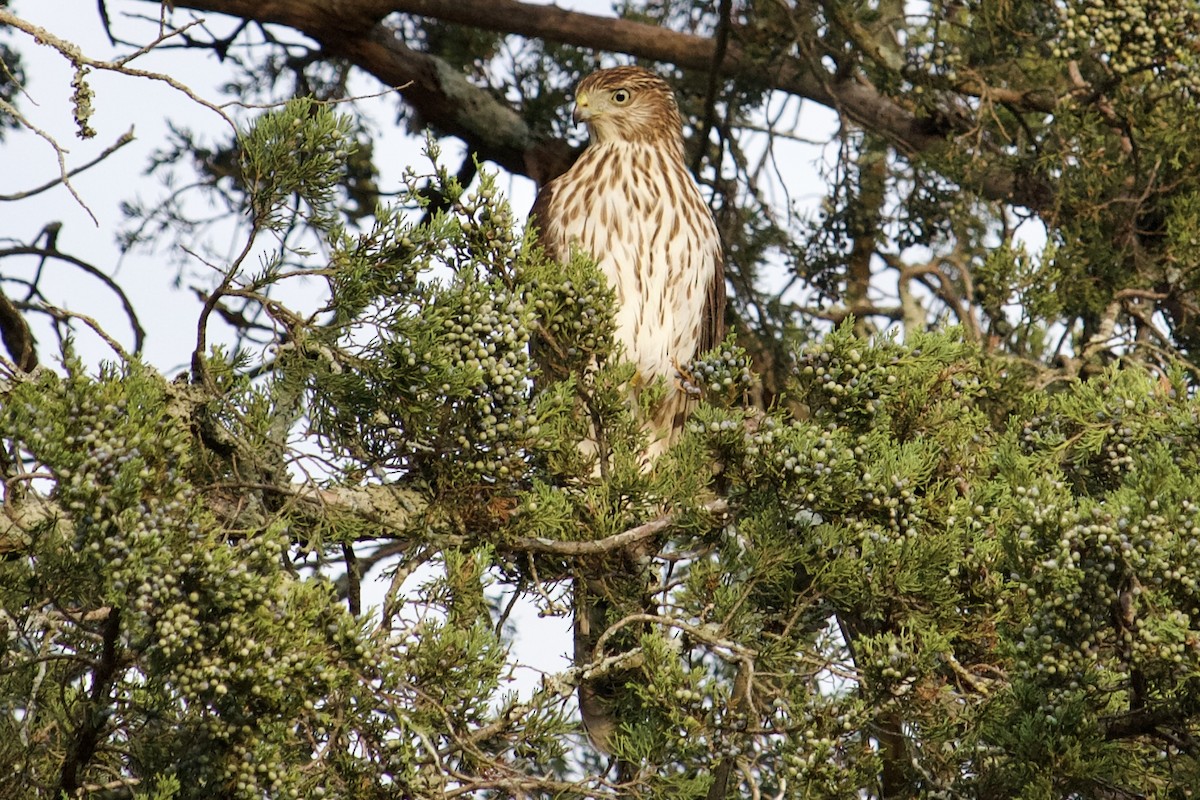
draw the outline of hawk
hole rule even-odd
[[[592,256],[616,295],[615,337],[638,370],[635,386],[651,386],[660,376],[667,381],[668,394],[646,426],[651,439],[645,455],[651,459],[662,453],[681,430],[689,399],[674,379],[679,368],[699,353],[718,345],[723,335],[725,289],[722,248],[714,217],[684,161],[681,117],[671,87],[653,72],[637,67],[620,67],[594,72],[578,84],[573,119],[587,124],[591,141],[570,170],[541,188],[531,212],[543,250],[552,258],[566,262],[574,245]]]
[[[681,117],[671,87],[654,73],[634,66],[600,70],[583,79],[576,89],[573,120],[586,123],[591,140],[572,168],[540,189],[530,215],[546,255],[565,263],[575,246],[592,256],[615,294],[615,337],[638,370],[631,392],[664,378],[668,386],[666,398],[645,424],[650,440],[645,454],[648,462],[667,449],[682,427],[689,399],[675,379],[678,368],[719,343],[723,335],[725,288],[722,250],[716,223],[684,161]],[[608,613],[614,598],[630,596],[628,573],[623,587],[611,563],[576,579],[575,662],[580,668],[596,660],[596,642],[610,622]],[[596,748],[606,752],[615,726],[610,703],[624,682],[619,676],[579,682],[579,702],[584,726]]]

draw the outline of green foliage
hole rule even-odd
[[[750,435],[729,434],[717,409],[701,410],[689,427],[708,442],[739,508],[735,534],[712,560],[692,564],[680,606],[700,610],[728,639],[755,643],[758,712],[746,728],[792,731],[799,710],[812,732],[755,752],[754,764],[797,789],[825,797],[868,784],[879,763],[866,756],[862,725],[901,726],[922,743],[911,780],[932,790],[1011,796],[1058,796],[1087,786],[1122,786],[1131,790],[1188,785],[1195,760],[1165,753],[1141,740],[1167,720],[1195,719],[1196,563],[1196,404],[1181,391],[1182,375],[1161,381],[1137,369],[1117,370],[1049,396],[1022,397],[1014,378],[949,334],[922,338],[909,345],[858,340],[844,327],[801,354],[793,395],[804,402],[807,419],[767,416]],[[699,704],[690,727],[710,730],[717,710]],[[836,762],[841,783],[824,768]]]
[[[175,776],[169,775],[156,780],[148,790],[138,792],[133,796],[138,800],[172,800],[179,795],[180,787],[179,779]]]
[[[1056,266],[1056,248],[1050,245],[1038,258],[1027,252],[1023,246],[1012,247],[1002,246],[991,251],[976,268],[975,277],[981,305],[993,321],[992,332],[1005,338],[1011,352],[1039,359],[1045,358],[1047,332],[1064,311],[1063,302],[1065,294],[1058,291],[1062,276]],[[1009,320],[1006,309],[1019,309],[1020,317],[1015,323]]]
[[[255,225],[282,231],[289,217],[281,213],[293,196],[302,205],[310,223],[319,227],[331,226],[336,219],[332,204],[336,179],[354,149],[348,118],[308,99],[290,100],[284,108],[264,114],[242,136],[239,161],[240,181],[247,193],[247,204]]]
[[[428,174],[409,171],[394,206],[374,206],[372,154],[355,142],[362,129],[324,104],[299,99],[261,115],[232,143],[207,149],[182,132],[161,157],[196,153],[205,178],[250,225],[245,253],[268,231],[277,245],[256,271],[223,260],[216,309],[235,297],[274,326],[267,360],[251,347],[197,354],[193,382],[170,382],[134,357],[90,371],[67,346],[60,369],[0,370],[0,434],[5,510],[0,529],[0,761],[18,798],[100,793],[149,798],[707,797],[717,773],[732,765],[729,797],[1187,798],[1200,780],[1200,412],[1193,352],[1200,206],[1194,159],[1194,3],[933,3],[927,16],[898,3],[823,3],[809,15],[749,7],[742,59],[789,52],[838,62],[830,83],[894,93],[920,136],[944,135],[937,147],[892,152],[882,136],[846,128],[821,216],[795,227],[749,191],[714,201],[728,246],[736,335],[679,368],[678,386],[696,401],[681,442],[649,465],[641,421],[668,386],[629,388],[638,376],[612,340],[612,292],[584,253],[562,264],[545,259],[485,170],[467,187],[445,168],[432,138]],[[690,136],[715,131],[737,181],[753,169],[733,130],[756,122],[768,95],[760,75],[733,79],[709,101],[710,74],[680,77]],[[580,587],[604,600],[598,651],[516,690],[527,615],[578,617]],[[596,60],[578,49],[540,44],[513,58],[529,131],[565,129],[559,84]],[[613,769],[586,744],[572,699],[584,672],[616,683]],[[501,37],[451,24],[420,24],[427,50],[489,82]],[[624,7],[625,18],[715,31],[710,4],[682,1]],[[779,264],[838,309],[763,291],[759,277]],[[287,307],[289,281],[319,276],[327,293],[314,310]],[[1044,224],[1049,244],[1037,253],[1012,233],[1017,204]],[[388,586],[381,609],[362,608],[359,582],[379,564]],[[899,279],[896,308],[878,301],[880,273]],[[315,70],[308,83],[336,95],[337,72]],[[904,329],[874,337],[856,310]],[[307,249],[291,238],[298,225],[317,240]]]
[[[1063,15],[1064,46],[1055,55],[1078,58],[1084,56],[1100,57],[1114,74],[1124,75],[1148,72],[1167,89],[1193,96],[1197,88],[1194,79],[1197,64],[1195,51],[1185,44],[1200,24],[1200,10],[1193,3],[1144,0],[1135,3],[1101,2],[1092,1],[1065,3]]]
[[[335,323],[280,355],[280,367],[294,379],[310,383],[317,429],[339,432],[330,445],[353,457],[423,480],[440,492],[466,493],[527,484],[541,464],[556,474],[585,474],[577,446],[593,428],[636,430],[624,388],[630,368],[610,358],[612,347],[611,294],[589,260],[580,257],[565,265],[549,263],[529,238],[517,238],[510,207],[496,196],[493,176],[484,174],[479,189],[469,193],[435,163],[433,191],[451,203],[450,213],[440,212],[417,224],[403,220],[395,210],[381,209],[370,232],[356,236],[336,233],[329,282]],[[576,394],[586,388],[589,406],[584,417],[576,414]],[[422,202],[417,174],[408,177],[409,197]]]
[[[702,396],[709,404],[725,407],[733,407],[743,404],[754,383],[749,355],[736,342],[736,337],[730,335],[721,345],[710,353],[703,354],[684,367],[682,388],[689,393]]]
[[[301,507],[281,508],[253,527],[223,522],[228,480],[203,453],[185,392],[136,362],[106,367],[94,378],[68,353],[64,373],[16,381],[7,392],[0,436],[35,465],[66,515],[30,528],[29,559],[5,562],[0,598],[23,643],[6,655],[3,696],[24,698],[25,716],[6,717],[5,758],[18,758],[22,736],[49,735],[50,758],[29,769],[26,786],[51,779],[79,728],[51,724],[97,700],[87,688],[101,679],[111,706],[105,729],[131,732],[111,760],[161,796],[308,796],[359,796],[391,784],[414,797],[444,791],[451,761],[458,774],[485,773],[501,762],[529,776],[564,770],[562,688],[497,703],[513,658],[492,624],[488,587],[496,581],[534,587],[570,568],[554,557],[522,555],[523,542],[600,540],[653,516],[656,503],[680,510],[668,536],[675,581],[657,595],[656,625],[625,628],[637,652],[615,747],[644,767],[637,780],[643,797],[703,796],[711,774],[727,757],[751,765],[761,790],[835,798],[873,786],[895,736],[921,741],[904,779],[922,791],[1036,797],[1114,786],[1139,791],[1159,785],[1163,797],[1197,773],[1193,758],[1152,746],[1155,732],[1186,728],[1200,711],[1196,690],[1200,559],[1199,412],[1180,372],[1162,379],[1130,367],[1047,394],[1026,394],[1022,377],[949,332],[902,342],[858,338],[849,323],[800,352],[784,406],[759,419],[736,404],[747,383],[745,357],[731,341],[691,365],[706,399],[683,442],[649,475],[633,459],[636,429],[609,428],[614,448],[605,480],[526,467],[538,476],[510,513],[491,516],[485,548],[438,547],[440,569],[390,613],[414,609],[399,638],[347,615],[322,578],[302,578],[291,565],[295,532],[311,524]],[[255,392],[219,368],[214,380],[239,411],[212,418],[260,451],[270,440],[253,436],[271,416],[255,409],[288,384]],[[618,396],[626,371],[576,367],[575,376],[531,390],[524,403],[570,390]],[[695,467],[714,462],[735,516],[725,528],[689,508],[713,478]],[[109,667],[87,677],[66,658],[36,679],[43,647]],[[611,607],[612,623],[646,610],[636,591]],[[734,676],[749,667],[752,704],[734,699]],[[591,311],[566,304],[561,329],[572,330]],[[431,518],[410,529],[434,545],[441,527]],[[445,298],[471,303],[447,281]]]
[[[528,391],[535,372],[528,348],[539,317],[554,314],[534,277],[541,257],[513,233],[515,227],[507,203],[496,202],[493,178],[486,176],[480,189],[469,195],[445,171],[437,171],[438,191],[453,204],[453,214],[437,213],[425,224],[406,223],[395,210],[381,209],[369,234],[336,234],[330,281],[334,324],[318,332],[312,342],[303,342],[281,359],[281,367],[311,384],[318,430],[339,431],[334,448],[345,448],[350,455],[406,472],[443,488],[513,483],[527,477],[531,449],[541,444],[541,419]],[[570,279],[560,275],[547,291],[570,291]],[[416,174],[408,182],[413,197],[418,197]],[[596,333],[589,334],[592,351],[598,347]]]
[[[1101,760],[1106,780],[1129,786],[1164,775],[1165,753],[1139,748],[1134,754],[1117,742],[1152,730],[1162,719],[1189,719],[1197,711],[1195,630],[1200,613],[1196,589],[1198,510],[1195,504],[1197,408],[1170,384],[1137,372],[1112,370],[1100,380],[1067,395],[1057,395],[1002,444],[1005,474],[1017,487],[1011,522],[1002,532],[1006,568],[1012,571],[1023,613],[1012,622],[1014,721],[1051,731],[1064,748],[1073,739],[1084,752],[1072,769],[1091,772]],[[1196,764],[1186,759],[1166,785],[1185,785]],[[1061,758],[1057,748],[1037,760]]]
[[[358,678],[374,646],[345,612],[330,603],[329,586],[322,581],[299,581],[289,574],[282,557],[289,544],[285,519],[261,529],[225,530],[217,525],[208,507],[210,492],[192,482],[197,473],[187,421],[179,417],[171,390],[156,374],[136,362],[104,367],[94,379],[69,352],[62,379],[48,372],[11,388],[0,423],[0,436],[31,458],[54,488],[50,496],[70,520],[50,520],[33,530],[29,559],[3,564],[4,605],[24,644],[8,653],[4,696],[23,696],[21,717],[4,717],[7,743],[39,736],[53,757],[70,761],[81,726],[101,725],[101,730],[146,730],[146,735],[130,738],[112,766],[137,765],[141,776],[162,776],[160,794],[176,775],[191,792],[224,785],[232,796],[251,797],[268,790],[280,796],[304,794],[313,784],[298,770],[296,743],[314,736],[331,743],[347,733],[311,700],[359,690]],[[62,655],[51,681],[33,678],[39,669],[38,653],[51,646]],[[107,720],[91,721],[84,708],[99,697],[112,698]],[[26,792],[47,779],[40,762],[21,780]],[[86,686],[78,663],[99,664]]]

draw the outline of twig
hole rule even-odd
[[[421,546],[407,559],[405,564],[397,565],[392,577],[382,605],[381,614],[383,625],[386,629],[391,630],[392,619],[397,612],[399,594],[403,584],[412,573],[429,559],[427,547]]]
[[[703,122],[692,167],[692,173],[698,173],[701,166],[709,138],[716,122],[716,112],[715,107],[720,84],[720,77],[722,73],[722,66],[727,48],[731,24],[732,0],[720,0],[713,57],[708,73],[708,83],[705,102]]]
[[[9,114],[22,126],[26,128],[47,142],[55,152],[60,174],[59,181],[63,184],[78,203],[86,212],[98,228],[99,222],[95,215],[83,200],[70,182],[64,155],[67,151],[49,134],[35,125],[21,114],[16,108],[0,98],[0,111]],[[0,8],[0,25],[4,22],[6,13]]]
[[[6,195],[0,194],[0,202],[20,200],[33,196],[50,189],[85,171],[99,163],[135,139],[132,127],[94,159],[59,176],[35,188]]]
[[[598,653],[603,652],[604,646],[609,638],[622,628],[637,622],[665,625],[683,631],[695,639],[706,643],[714,647],[726,650],[735,656],[731,659],[742,663],[757,656],[754,651],[735,642],[715,635],[705,628],[691,624],[675,618],[652,614],[630,614],[614,623],[598,638],[594,650]]]
[[[77,319],[83,322],[113,350],[122,360],[127,362],[131,360],[131,356],[116,340],[111,337],[95,319],[87,315],[52,306],[44,303],[40,308],[52,317],[59,321],[65,322],[73,319]]]
[[[0,7],[0,24],[9,25],[32,36],[38,43],[52,47],[65,57],[77,68],[86,66],[94,69],[115,72],[132,77],[145,78],[165,83],[188,97],[195,102],[215,112],[236,131],[236,122],[225,113],[222,107],[201,97],[187,85],[168,75],[144,70],[130,68],[126,65],[130,60],[146,53],[171,38],[176,37],[195,25],[201,24],[202,20],[196,20],[180,28],[167,31],[134,53],[116,61],[105,61],[85,56],[78,46],[58,37],[41,27],[28,22]]]
[[[532,585],[535,591],[546,603],[546,610],[540,615],[553,615],[566,613],[568,610],[550,596],[544,587],[543,582],[538,574],[535,558],[530,558],[527,553],[526,559],[531,573]]]
[[[103,61],[86,56],[78,46],[56,36],[42,27],[29,23],[0,6],[0,27],[10,26],[31,36],[38,43],[54,48],[72,64],[76,72],[74,81],[77,86],[75,115],[80,135],[87,137],[95,134],[87,125],[91,110],[89,101],[90,91],[84,82],[86,68],[115,72],[129,76],[165,82],[197,103],[215,112],[236,130],[236,124],[220,107],[201,97],[185,84],[167,75],[128,67],[128,62],[156,47],[167,39],[178,35],[200,21],[196,21],[182,28],[164,33],[134,53],[116,61]],[[60,178],[50,184],[62,183],[98,227],[98,219],[71,184],[70,177],[81,170],[68,171],[65,161],[66,149],[47,133],[35,125],[10,104],[0,98],[0,110],[12,116],[18,123],[43,139],[54,149],[59,167]],[[105,158],[115,148],[111,148],[99,157]]]
[[[977,678],[964,668],[952,653],[947,652],[941,655],[957,676],[972,690],[985,697],[989,696],[991,692],[987,684]]]
[[[196,345],[191,361],[193,379],[213,391],[215,395],[219,394],[214,386],[206,363],[207,333],[207,321],[223,295],[231,285],[238,273],[243,262],[249,255],[257,238],[258,224],[255,220],[246,238],[246,242],[242,250],[225,273],[223,279],[203,305],[197,324],[197,336]]]
[[[494,629],[494,634],[497,640],[501,639],[503,633],[504,627],[521,595],[521,592],[518,586],[513,592],[511,598],[500,614],[496,622]]]

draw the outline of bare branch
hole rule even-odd
[[[696,640],[704,642],[719,651],[724,650],[730,653],[729,660],[734,661],[752,660],[756,655],[754,651],[741,645],[734,641],[717,636],[713,631],[704,627],[694,625],[672,617],[652,614],[631,614],[624,617],[609,627],[596,641],[595,652],[602,653],[609,638],[622,628],[638,622],[663,625],[683,631]]]
[[[34,188],[6,195],[0,194],[0,202],[20,200],[33,196],[50,189],[87,170],[104,160],[121,148],[135,140],[132,126],[128,131],[123,134],[111,145],[95,158],[88,162],[67,172],[59,177]]]
[[[165,74],[127,67],[128,62],[199,23],[193,22],[178,29],[169,30],[131,55],[115,61],[105,61],[85,56],[78,46],[18,17],[13,13],[0,8],[0,24],[9,25],[28,34],[41,44],[49,46],[58,51],[78,69],[86,67],[162,82],[181,92],[195,102],[215,112],[235,130],[237,126],[221,107],[201,97],[185,84]]]
[[[196,345],[191,358],[193,378],[213,388],[211,384],[211,378],[205,361],[207,345],[207,328],[208,320],[222,297],[232,284],[239,271],[242,264],[252,251],[258,232],[256,223],[247,235],[242,250],[229,267],[224,272],[223,279],[216,289],[209,295],[202,308],[197,324],[197,334]]]
[[[0,98],[0,111],[13,117],[19,124],[47,142],[51,146],[55,153],[59,169],[60,176],[57,181],[62,183],[80,206],[98,227],[99,223],[95,215],[83,200],[69,180],[71,174],[66,167],[65,155],[67,151],[54,137],[34,124],[26,118],[13,106]],[[0,8],[0,24],[4,23],[4,16],[7,12]]]
[[[57,235],[50,237],[49,247],[16,246],[0,250],[0,259],[18,255],[33,255],[60,260],[75,266],[100,281],[117,296],[130,323],[134,339],[133,353],[139,353],[143,346],[145,334],[132,303],[122,288],[113,279],[98,268],[80,259],[57,250],[54,244]]]
[[[678,520],[679,514],[668,514],[651,521],[617,534],[593,541],[557,541],[541,538],[519,537],[510,541],[511,549],[525,552],[569,556],[598,555],[622,550],[632,545],[650,538],[671,528]],[[713,515],[722,520],[729,512],[728,502],[722,498],[703,504],[700,509]]]
[[[118,342],[107,333],[97,320],[84,314],[63,309],[46,304],[40,308],[55,319],[64,322],[76,319],[84,323],[113,350],[116,355],[123,361],[130,361],[130,355]]]

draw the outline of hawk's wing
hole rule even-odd
[[[529,215],[530,223],[536,228],[538,241],[545,253],[550,259],[561,262],[569,257],[563,235],[561,222],[557,218],[555,207],[557,196],[561,186],[558,178],[547,183],[539,190]]]
[[[697,356],[719,345],[725,337],[725,317],[726,295],[724,260],[722,252],[718,249],[715,254],[716,263],[713,276],[707,291],[703,312],[704,318],[695,355]]]

